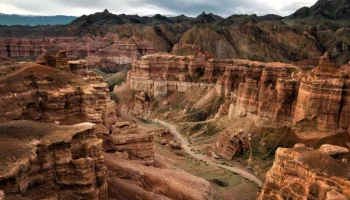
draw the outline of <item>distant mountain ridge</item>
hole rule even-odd
[[[44,25],[62,25],[70,23],[72,21],[78,17],[70,16],[65,16],[61,15],[53,16],[38,16],[26,15],[6,14],[0,13],[0,25],[5,25],[9,26],[16,25],[21,25],[25,26],[27,25],[31,26]]]
[[[324,23],[326,21],[330,21],[342,23],[342,24],[350,22],[350,0],[320,0],[310,7],[302,7],[294,13],[286,17],[282,17],[277,15],[271,14],[263,16],[249,15],[241,15],[235,14],[225,18],[211,13],[207,14],[204,12],[195,18],[184,15],[174,16],[166,16],[158,14],[151,16],[144,16],[120,14],[118,15],[110,13],[106,8],[103,12],[99,12],[89,15],[84,15],[80,17],[58,15],[56,16],[31,16],[11,14],[6,14],[0,13],[0,25],[28,25],[32,26],[41,25],[64,25],[72,23],[72,24],[91,25],[103,25],[107,24],[114,25],[127,24],[125,23],[137,24],[156,25],[163,24],[189,22],[196,24],[208,24],[218,22],[222,24],[237,24],[245,23],[248,21],[282,21],[288,24],[292,24],[301,22],[305,24],[315,25]]]
[[[174,49],[180,54],[191,51],[191,48],[198,48],[209,53],[216,58],[233,58],[246,59],[265,62],[294,62],[322,55],[325,51],[329,52],[330,57],[341,64],[349,62],[350,58],[350,5],[349,0],[320,0],[310,8],[304,7],[288,17],[283,17],[271,14],[263,16],[251,15],[234,15],[224,18],[211,13],[204,12],[196,17],[188,17],[184,15],[174,16],[166,16],[158,14],[153,16],[144,16],[120,14],[113,14],[106,10],[89,15],[84,15],[64,25],[56,26],[0,26],[0,38],[24,38],[63,37],[93,38],[98,37],[109,39],[113,42],[117,39],[147,42],[151,43],[157,52],[170,52]]]
[[[291,15],[285,18],[284,22],[291,23],[302,22],[302,23],[314,25],[322,23],[326,21],[331,21],[346,24],[350,23],[350,0],[318,0],[313,6],[309,7],[303,7],[301,8]]]

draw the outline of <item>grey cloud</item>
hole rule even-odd
[[[313,3],[307,2],[295,2],[295,3],[287,5],[288,6],[283,7],[282,12],[287,13],[292,13],[303,7],[309,7],[313,5]]]
[[[48,15],[53,14],[64,14],[71,13],[71,15],[81,15],[76,12],[83,10],[89,10],[86,12],[92,12],[101,11],[106,8],[115,13],[137,14],[141,15],[158,13],[175,15],[176,14],[184,14],[192,16],[199,15],[202,11],[211,12],[225,17],[234,14],[252,14],[254,13],[260,15],[273,13],[276,14],[282,14],[285,12],[290,12],[297,9],[295,4],[285,7],[285,10],[281,13],[275,9],[259,1],[249,0],[191,0],[193,1],[185,0],[108,0],[49,0],[33,0],[29,1],[25,0],[0,0],[0,3],[4,3],[25,10],[35,13],[43,13]]]

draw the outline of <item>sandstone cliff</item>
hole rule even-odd
[[[189,90],[190,88],[207,87],[214,87],[213,84],[202,82],[195,83],[204,71],[203,64],[206,62],[200,61],[196,61],[193,56],[177,56],[169,54],[160,53],[144,56],[133,64],[132,69],[128,75],[128,79],[130,82],[131,89],[138,91],[144,91],[158,99],[165,97],[170,91],[176,91],[183,92]]]
[[[209,182],[199,178],[180,170],[175,169],[159,168],[149,167],[130,161],[121,159],[109,154],[105,154],[106,161],[105,162],[109,170],[108,185],[108,189],[109,197],[115,199],[125,199],[136,200],[140,199],[149,200],[157,199],[164,200],[176,200],[180,199],[197,200],[211,200],[211,187]]]
[[[94,125],[90,123],[85,123],[69,126],[61,126],[54,124],[47,124],[35,122],[23,121],[16,121],[0,125],[1,151],[0,189],[5,193],[6,199],[95,199],[105,199],[108,197],[107,192],[107,169],[103,163],[102,144],[102,140],[98,139],[94,131]]]
[[[333,62],[326,53],[322,58],[316,68],[311,63],[304,67],[307,62],[296,65],[280,63],[266,63],[234,59],[212,59],[206,60],[193,56],[179,56],[159,53],[145,56],[133,63],[132,70],[127,74],[131,89],[145,92],[159,101],[172,92],[185,92],[202,88],[216,88],[217,93],[231,102],[228,111],[229,117],[245,117],[257,126],[264,127],[277,127],[286,126],[291,127],[298,132],[306,132],[315,131],[332,133],[349,128],[349,104],[348,91],[349,77],[346,64],[342,69]],[[220,112],[230,104],[226,101]]]
[[[46,52],[52,53],[61,50],[65,50],[69,59],[87,59],[86,66],[93,68],[97,67],[106,72],[116,72],[124,70],[129,65],[141,56],[150,53],[156,53],[153,47],[149,42],[124,39],[125,40],[107,36],[103,37],[91,37],[87,36],[81,37],[51,37],[40,39],[31,39],[9,38],[0,38],[0,56],[13,57],[37,57]]]
[[[346,148],[329,145],[324,145],[316,150],[308,148],[303,145],[297,144],[293,149],[283,149],[281,148],[276,151],[276,157],[273,166],[267,174],[265,183],[258,199],[313,199],[317,200],[326,199],[349,199],[350,195],[349,191],[350,187],[349,175],[349,163],[345,160],[341,160],[341,155],[348,152]]]
[[[1,94],[3,94],[0,100],[2,104],[1,121],[4,122],[19,119],[23,119],[46,122],[55,122],[63,124],[73,124],[87,121],[106,126],[111,132],[112,126],[116,121],[116,118],[114,102],[110,99],[108,87],[103,81],[101,77],[92,72],[86,71],[82,72],[83,74],[79,75],[42,65],[31,64],[5,76],[0,80],[1,84]],[[69,66],[68,61],[60,66]]]

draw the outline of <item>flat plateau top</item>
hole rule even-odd
[[[0,124],[0,178],[4,175],[11,171],[18,163],[27,159],[34,153],[33,151],[37,145],[41,143],[47,145],[64,142],[70,142],[75,134],[93,129],[94,124],[90,123],[83,123],[71,126],[62,126],[55,124],[41,123],[37,122],[23,121],[13,121],[5,124]]]

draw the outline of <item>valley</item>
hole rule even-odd
[[[313,6],[301,8],[289,16],[236,14],[226,17],[204,12],[196,17],[155,15],[149,16],[114,14],[107,10],[75,18],[63,25],[13,26],[0,25],[0,200],[230,200],[345,200],[350,198],[350,26],[350,2],[346,0],[318,0]]]

